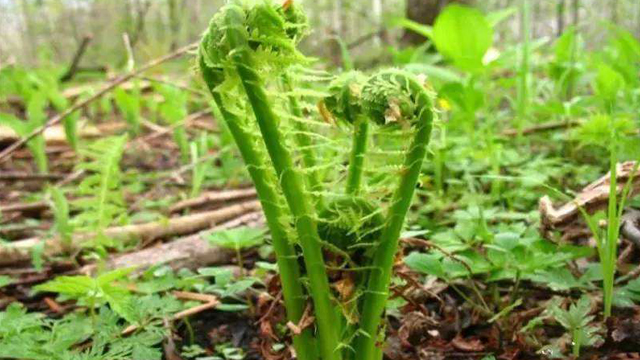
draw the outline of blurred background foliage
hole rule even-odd
[[[142,62],[157,57],[181,46],[197,41],[210,18],[221,5],[224,0],[0,0],[0,66],[11,64],[27,66],[40,66],[69,63],[85,39],[92,38],[80,64],[81,70],[112,70],[126,67],[128,56],[123,35],[127,36],[137,61]],[[502,44],[511,44],[519,41],[520,18],[514,13],[521,1],[514,0],[295,0],[303,4],[309,16],[313,33],[304,44],[305,52],[335,64],[340,64],[341,46],[347,46],[360,69],[400,60],[409,54],[397,49],[407,45],[421,45],[425,37],[402,26],[405,18],[429,26],[445,6],[451,2],[466,3],[477,7],[485,13],[513,9],[514,15],[496,25],[494,47],[500,49]],[[616,24],[635,34],[640,34],[640,0],[545,0],[531,2],[531,36],[533,40],[555,38],[571,25],[577,25],[586,40],[587,49],[598,48],[606,39],[605,22]]]

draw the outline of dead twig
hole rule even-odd
[[[35,201],[37,202],[23,203],[11,204],[0,207],[0,213],[22,212],[41,211],[45,210],[49,208],[49,203],[45,201]]]
[[[59,180],[64,178],[67,174],[51,173],[34,173],[12,172],[0,172],[0,181],[38,181]]]
[[[227,264],[235,253],[231,250],[213,246],[204,239],[202,234],[195,234],[166,243],[133,252],[116,255],[108,260],[103,267],[109,270],[120,268],[136,267],[134,273],[140,273],[152,266],[163,264],[168,266],[175,270],[186,268],[194,270],[198,268],[215,265]],[[262,219],[262,215],[259,211],[242,215],[213,228],[212,230],[218,230],[234,228],[243,225],[250,225]],[[86,274],[95,274],[97,268],[96,264],[90,264],[80,268],[79,273]],[[238,269],[238,273],[242,270]]]
[[[536,133],[541,132],[560,129],[566,128],[570,128],[582,124],[582,122],[578,120],[570,120],[566,121],[557,121],[544,123],[525,128],[520,131],[517,129],[508,129],[502,132],[501,135],[506,136],[516,136],[520,134],[524,135],[528,135]]]
[[[93,38],[92,34],[86,34],[83,38],[80,44],[73,57],[70,65],[67,71],[60,78],[60,82],[66,82],[72,79],[76,74],[78,70],[79,64],[82,57],[85,53],[89,45]]]
[[[574,199],[556,208],[548,196],[542,197],[539,202],[539,208],[541,223],[541,232],[546,238],[551,238],[550,234],[554,231],[566,232],[576,228],[580,229],[585,228],[581,223],[580,209],[584,209],[587,213],[592,214],[598,210],[606,208],[608,202],[610,189],[610,175],[609,173],[595,181],[584,188],[580,192]],[[629,197],[633,197],[636,194],[640,193],[640,169],[633,174],[636,164],[635,160],[617,164],[617,179],[618,183],[617,194],[621,194],[629,179],[633,176],[633,182],[630,188]]]
[[[224,221],[235,218],[248,212],[254,212],[260,209],[260,203],[256,201],[249,201],[212,211],[200,213],[162,221],[108,228],[103,232],[106,237],[124,242],[133,239],[141,239],[148,241],[155,239],[194,233]],[[39,238],[33,238],[14,242],[9,245],[0,247],[0,266],[29,260],[31,249],[43,240]],[[94,238],[96,234],[86,233],[75,235],[71,244],[67,246],[57,237],[45,240],[45,255],[50,256],[62,253],[66,250],[80,248],[82,244]]]
[[[146,143],[150,141],[170,133],[177,128],[181,126],[187,126],[191,122],[204,116],[210,113],[210,110],[206,109],[207,110],[202,110],[195,113],[190,114],[182,120],[170,125],[169,127],[164,127],[160,130],[146,136],[141,137],[137,139],[130,144],[142,143]]]
[[[51,118],[44,124],[40,126],[18,141],[9,146],[0,153],[0,163],[6,161],[14,151],[23,146],[27,142],[44,131],[51,126],[58,124],[65,118],[70,115],[118,87],[120,85],[128,81],[138,75],[156,66],[179,57],[188,52],[197,48],[198,43],[193,43],[177,50],[174,52],[157,59],[153,60],[137,69],[119,77],[107,84],[100,90],[91,96],[75,104],[64,111]]]
[[[237,189],[217,191],[213,191],[204,193],[198,197],[184,200],[175,204],[169,208],[169,213],[175,213],[187,209],[200,207],[204,205],[213,205],[235,200],[238,200],[256,197],[256,190],[253,188],[249,188],[245,189]]]

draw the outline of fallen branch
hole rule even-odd
[[[0,152],[0,163],[6,161],[15,150],[21,147],[34,137],[40,134],[50,127],[59,123],[65,118],[70,115],[118,87],[119,85],[152,68],[167,61],[177,58],[188,52],[197,48],[198,44],[194,43],[179,49],[172,53],[152,61],[137,69],[117,78],[103,87],[103,88],[91,96],[73,105],[66,110],[51,118],[44,124],[40,126],[23,138]]]
[[[610,173],[607,174],[584,188],[574,199],[556,208],[548,196],[542,197],[539,202],[539,208],[542,226],[544,231],[555,230],[568,226],[576,220],[580,218],[580,207],[589,213],[593,213],[600,209],[606,208],[608,202],[610,186]],[[617,164],[617,180],[618,184],[617,193],[619,196],[631,176],[636,164],[634,161],[631,161]],[[640,193],[640,171],[636,171],[630,189],[629,196],[633,196]]]
[[[49,173],[35,173],[13,172],[0,172],[0,181],[39,181],[58,180],[62,179],[66,176],[65,174]]]
[[[182,126],[187,127],[191,122],[209,114],[211,111],[207,109],[190,114],[180,121],[173,124],[168,127],[164,127],[160,130],[154,132],[148,135],[141,137],[137,139],[128,146],[129,147],[137,143],[146,143],[150,141],[165,135],[173,132],[177,128]]]
[[[566,121],[560,121],[550,122],[539,124],[526,128],[522,129],[521,133],[518,129],[508,129],[502,132],[501,135],[506,136],[516,136],[520,134],[525,135],[529,135],[534,133],[565,128],[568,128],[580,125],[582,121],[576,120],[570,120]]]
[[[95,138],[103,136],[107,134],[115,133],[124,129],[128,126],[126,122],[116,122],[105,124],[93,125],[83,120],[79,126],[79,137],[84,138]],[[43,134],[45,142],[49,145],[58,145],[67,143],[65,132],[63,126],[57,125],[46,129]],[[8,144],[20,141],[21,137],[12,129],[7,126],[0,125],[0,144]]]
[[[45,201],[36,201],[36,202],[12,204],[0,207],[0,213],[23,212],[41,211],[45,210],[49,208],[49,203]]]
[[[607,208],[610,188],[610,173],[607,174],[584,188],[574,199],[556,208],[548,196],[542,197],[539,202],[540,222],[540,231],[542,236],[550,240],[555,240],[554,232],[560,233],[562,241],[570,242],[589,239],[592,235],[581,214],[580,208],[590,214]],[[618,196],[622,193],[623,189],[629,180],[636,165],[633,161],[617,164],[617,174],[618,186],[616,194]],[[628,196],[632,197],[640,193],[640,169],[634,175]],[[635,242],[637,237],[628,232],[627,216],[624,216],[622,235]]]
[[[175,213],[187,209],[200,207],[204,205],[211,205],[218,204],[234,200],[247,199],[256,197],[256,190],[253,188],[248,188],[246,189],[238,189],[218,191],[213,191],[204,193],[198,197],[184,200],[175,204],[169,208],[169,213]]]
[[[66,82],[72,79],[78,71],[78,67],[81,59],[87,49],[89,44],[93,38],[93,36],[89,34],[84,36],[77,50],[73,57],[70,65],[67,71],[60,78],[60,82]]]
[[[162,221],[109,228],[104,231],[104,236],[115,240],[126,241],[133,239],[139,239],[146,241],[173,236],[189,234],[205,229],[224,221],[235,218],[246,213],[260,210],[260,205],[258,201],[249,201],[212,211],[200,213]],[[65,247],[63,242],[57,237],[45,240],[35,238],[22,240],[0,248],[0,265],[6,265],[29,260],[32,248],[41,242],[45,241],[44,252],[46,256],[56,255],[70,249],[77,249],[95,237],[95,234],[76,234],[69,246]]]
[[[108,260],[103,266],[107,270],[121,268],[136,267],[135,273],[141,273],[152,266],[163,264],[175,270],[185,268],[194,270],[203,267],[228,263],[234,252],[230,250],[210,245],[199,233],[186,237],[145,249],[129,253],[116,255]],[[246,224],[253,224],[262,220],[262,214],[258,212],[253,212],[241,216],[213,228],[214,230],[234,228]],[[85,274],[95,274],[97,267],[96,263],[82,267],[79,272]]]

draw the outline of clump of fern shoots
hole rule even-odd
[[[307,30],[305,14],[290,0],[281,5],[268,1],[230,1],[215,15],[201,43],[198,62],[204,79],[238,147],[258,193],[272,237],[282,281],[284,298],[288,319],[295,324],[301,321],[308,298],[313,302],[315,323],[292,337],[298,358],[305,360],[381,359],[382,320],[399,236],[408,211],[429,141],[433,114],[430,97],[422,83],[413,76],[400,70],[386,70],[368,77],[354,72],[335,78],[328,74],[308,69],[309,61],[295,48]],[[338,275],[351,282],[353,291],[335,291],[329,280]],[[392,167],[367,167],[367,157],[386,157],[394,160]],[[319,105],[325,120],[313,119],[315,108],[306,106],[305,98],[325,98]],[[293,87],[298,83],[309,83],[323,86],[334,78],[327,91]],[[337,135],[346,128],[353,127],[351,151],[344,151],[350,142]],[[371,138],[400,148],[368,149]],[[408,136],[414,138],[408,147],[401,142]],[[346,177],[344,192],[337,187]],[[296,259],[300,254],[303,260],[302,268]],[[272,91],[279,86],[285,94]]]

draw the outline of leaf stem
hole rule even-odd
[[[334,330],[338,322],[337,315],[331,300],[331,292],[325,267],[320,240],[317,229],[316,216],[310,203],[302,176],[294,167],[291,155],[278,126],[279,122],[273,110],[262,84],[262,80],[254,68],[254,63],[247,37],[246,29],[242,26],[245,15],[241,7],[228,5],[225,20],[227,37],[232,50],[229,54],[238,74],[257,120],[262,136],[293,218],[299,242],[302,248],[306,268],[310,283],[310,291],[315,307],[320,355],[323,360],[340,360],[341,356],[338,351],[339,341],[338,332]]]

